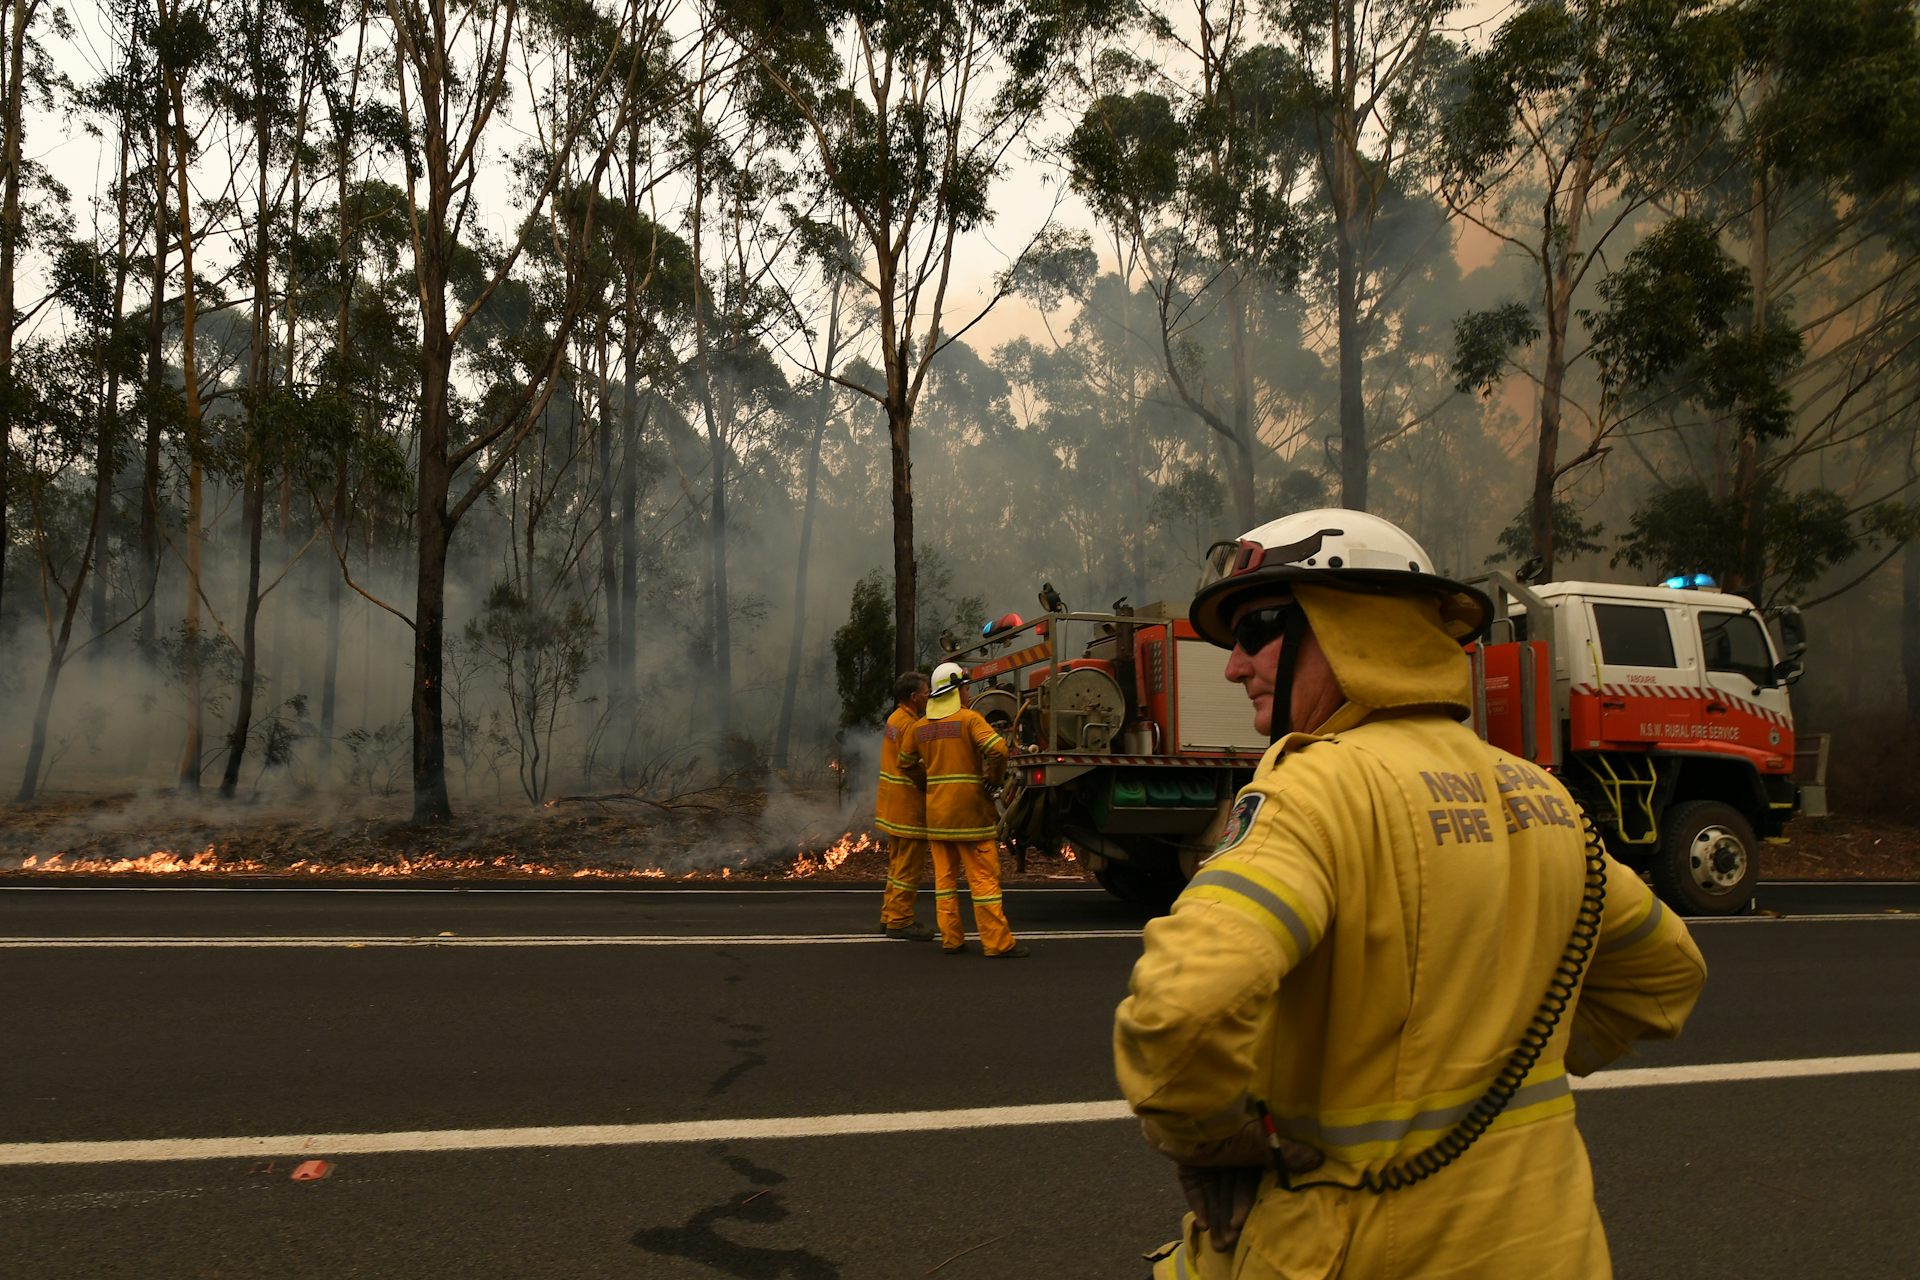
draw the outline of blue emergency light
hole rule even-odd
[[[1675,575],[1659,584],[1664,588],[1683,589],[1691,588],[1698,589],[1717,589],[1717,583],[1710,575],[1703,573]]]

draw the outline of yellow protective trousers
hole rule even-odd
[[[994,956],[1016,945],[1003,909],[998,844],[989,839],[973,841],[932,841],[937,919],[943,947],[951,951],[964,946],[965,934],[958,903],[958,881],[964,867],[976,924],[985,954]]]
[[[915,905],[918,891],[926,876],[929,856],[928,841],[917,838],[893,836],[889,840],[889,862],[881,915],[882,926],[890,928],[904,927],[915,923]]]

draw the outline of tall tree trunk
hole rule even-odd
[[[904,403],[904,384],[899,394],[889,393],[887,406],[892,489],[895,644],[895,666],[897,673],[916,669],[917,582],[913,538],[913,503],[910,456],[911,409]]]
[[[354,256],[356,240],[354,223],[349,213],[350,167],[354,135],[351,121],[362,69],[369,10],[363,3],[359,13],[356,53],[345,101],[347,109],[338,113],[334,143],[336,195],[336,267],[339,289],[334,320],[336,380],[345,369],[350,343],[351,308],[356,279]],[[334,488],[329,514],[331,539],[339,549],[328,576],[326,645],[323,658],[318,775],[323,786],[330,782],[336,713],[346,554],[349,546],[348,501],[349,450],[344,445],[335,452]],[[350,389],[342,385],[335,390],[346,394]]]
[[[621,421],[622,425],[619,510],[620,546],[620,573],[618,623],[626,640],[624,651],[626,667],[621,676],[621,687],[628,692],[629,704],[622,717],[628,727],[620,758],[620,781],[628,782],[632,748],[638,731],[637,617],[639,554],[638,505],[638,459],[641,431],[638,390],[638,342],[629,338],[624,355]]]
[[[235,712],[220,790],[223,799],[235,796],[251,722],[257,677],[257,622],[260,605],[261,550],[265,499],[265,470],[258,459],[250,461],[244,480],[243,510],[248,542],[248,569],[242,639],[241,665]]]
[[[91,631],[93,637],[103,636],[111,626],[106,571],[112,513],[112,490],[120,429],[119,401],[121,376],[120,361],[116,355],[107,357],[107,376],[96,449],[96,488],[93,533],[94,556]],[[117,339],[122,321],[127,280],[128,186],[132,134],[125,114],[119,119],[120,141],[116,190],[116,235],[113,299],[110,339]],[[96,660],[104,656],[105,646],[100,644]]]
[[[166,109],[157,110],[154,125],[154,244],[146,338],[145,403],[139,537],[146,592],[139,631],[139,645],[151,663],[158,648],[157,584],[160,571],[159,500],[161,443],[168,394],[164,346],[166,325],[165,294],[172,237],[168,216],[171,163]],[[140,734],[137,747],[143,761],[148,735]],[[156,103],[167,102],[164,90],[156,95]]]
[[[1363,371],[1363,333],[1359,318],[1361,203],[1353,58],[1353,0],[1340,0],[1330,27],[1331,84],[1336,97],[1332,139],[1333,159],[1330,189],[1336,244],[1337,333],[1339,364],[1339,412],[1341,451],[1341,506],[1355,510],[1367,510],[1370,452],[1365,415]]]
[[[599,525],[601,588],[606,624],[606,710],[613,715],[622,704],[624,695],[624,678],[628,665],[624,658],[625,635],[620,626],[620,608],[618,542],[620,535],[614,516],[616,480],[613,442],[616,426],[611,373],[610,315],[602,310],[595,335],[598,398],[596,428],[596,457],[598,469],[596,496]]]
[[[1553,577],[1556,549],[1554,543],[1554,506],[1558,443],[1561,427],[1565,370],[1566,314],[1558,307],[1550,307],[1547,316],[1547,350],[1540,394],[1536,462],[1529,517],[1530,538],[1533,554],[1541,560],[1540,581]]]
[[[1232,463],[1228,468],[1230,492],[1234,502],[1237,521],[1242,529],[1251,529],[1260,523],[1256,507],[1255,479],[1257,428],[1254,416],[1254,395],[1249,344],[1249,325],[1245,278],[1237,270],[1229,287],[1230,341],[1233,375],[1233,394],[1231,431]]]
[[[447,410],[453,343],[447,332],[442,289],[426,289],[428,315],[422,352],[423,390],[415,516],[417,540],[414,665],[412,686],[414,822],[431,823],[450,820],[451,808],[446,782],[442,679],[444,638],[445,570],[452,528],[449,518],[450,467]],[[437,234],[442,224],[434,216],[428,235],[434,262],[444,261]]]
[[[261,551],[266,487],[266,463],[261,416],[272,393],[273,362],[270,257],[272,214],[269,191],[270,159],[270,107],[257,94],[253,106],[256,160],[256,210],[253,247],[254,291],[248,379],[250,398],[246,416],[246,458],[243,476],[243,509],[248,551],[239,687],[220,790],[223,799],[235,796],[251,724],[258,671],[257,623],[260,606]],[[258,82],[264,8],[258,8],[254,36],[255,75]]]
[[[7,515],[10,504],[11,437],[17,415],[18,398],[14,384],[14,332],[16,324],[16,266],[22,231],[20,210],[24,91],[24,50],[28,29],[39,0],[14,0],[8,5],[7,60],[4,104],[0,108],[0,129],[4,129],[4,141],[0,143],[0,255],[0,625],[5,617],[6,552],[11,541]]]
[[[323,785],[330,781],[338,689],[338,679],[345,569],[337,565],[328,578],[326,617],[326,636],[322,673],[322,690],[320,707],[318,775]],[[347,458],[343,450],[337,457],[334,493],[329,515],[333,532],[344,556],[348,538],[347,505]]]
[[[83,596],[85,581],[96,549],[90,529],[71,588],[66,589],[62,615],[57,632],[51,635],[48,661],[31,731],[28,752],[16,800],[21,803],[31,801],[38,791],[44,758],[51,710],[60,676],[64,668],[75,622]],[[52,567],[44,558],[41,567],[43,574],[52,577]],[[52,554],[43,541],[42,557]]]
[[[709,526],[712,584],[712,625],[715,695],[715,727],[722,737],[732,732],[732,680],[730,622],[730,598],[727,556],[727,490],[730,466],[729,448],[724,434],[714,430],[710,436],[712,479]],[[721,397],[728,422],[736,406],[732,390],[723,389]]]
[[[819,475],[824,435],[832,419],[833,384],[824,376],[814,392],[814,428],[807,460],[806,486],[796,564],[793,617],[780,715],[771,757],[775,766],[786,767],[803,655],[812,536],[817,504]],[[842,291],[836,283],[831,299],[822,367],[823,374],[830,374],[839,358]]]
[[[183,279],[182,316],[182,369],[189,470],[188,516],[185,533],[187,581],[184,645],[187,671],[187,720],[178,776],[179,786],[194,792],[200,787],[203,703],[200,634],[203,473],[200,400],[196,351],[197,298],[194,276],[194,247],[189,199],[189,162],[183,86],[178,75],[169,70],[165,77],[173,108],[173,161]]]
[[[1722,585],[1746,595],[1756,603],[1764,603],[1766,544],[1765,516],[1769,488],[1760,474],[1766,443],[1751,427],[1741,430],[1737,448],[1735,494],[1740,508],[1741,530],[1740,560],[1735,583]],[[1770,300],[1770,241],[1771,219],[1764,145],[1755,164],[1751,187],[1752,208],[1749,220],[1749,280],[1752,296],[1749,332],[1757,339],[1768,323]],[[1764,97],[1767,80],[1763,73],[1761,92]]]
[[[1547,345],[1542,379],[1536,465],[1529,519],[1532,548],[1542,565],[1536,580],[1549,580],[1555,573],[1554,500],[1558,475],[1557,450],[1563,422],[1567,348],[1573,294],[1578,276],[1585,203],[1591,191],[1595,163],[1592,115],[1588,107],[1572,166],[1564,217],[1558,217],[1557,192],[1549,190],[1545,204],[1547,216],[1538,258],[1544,277],[1543,295]]]
[[[1902,555],[1901,619],[1899,637],[1901,663],[1905,687],[1905,702],[1909,731],[1920,732],[1920,538],[1908,541]],[[1920,484],[1920,458],[1910,447],[1908,466],[1909,484]],[[1920,521],[1920,494],[1911,489],[1906,503],[1910,518]]]

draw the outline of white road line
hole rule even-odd
[[[30,936],[0,937],[0,949],[261,948],[485,947],[680,946],[770,946],[857,945],[892,942],[875,932],[854,934],[652,935],[293,935]],[[1819,923],[1852,923],[1920,919],[1920,913],[1874,913],[1767,917],[1704,918],[1688,920],[1689,927],[1739,925],[1768,926]],[[1084,930],[1020,930],[1022,940],[1053,941],[1139,939],[1140,929],[1088,929]]]
[[[1690,930],[1705,926],[1724,926],[1737,925],[1760,926],[1802,923],[1823,923],[1889,920],[1920,920],[1920,911],[1895,909],[1881,912],[1817,913],[1715,917],[1686,917],[1685,922]]]
[[[1132,1112],[1122,1100],[947,1110],[650,1123],[364,1133],[0,1144],[0,1167],[44,1165],[379,1154],[479,1150],[675,1144],[744,1140],[771,1140],[907,1132],[930,1132],[1130,1120]],[[1714,1064],[1606,1072],[1577,1083],[1579,1091],[1920,1070],[1920,1052],[1849,1057]]]
[[[1803,1078],[1851,1074],[1920,1071],[1920,1052],[1732,1063],[1715,1063],[1678,1066],[1608,1070],[1572,1081],[1577,1091],[1672,1085]]]
[[[621,935],[287,936],[16,937],[0,939],[0,949],[231,948],[309,948],[436,947],[730,946],[854,945],[895,942],[876,933],[805,935]],[[1063,941],[1094,939],[1140,939],[1140,930],[1021,931],[1019,937],[1026,940]]]

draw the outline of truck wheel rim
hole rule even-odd
[[[1747,853],[1743,843],[1734,833],[1723,827],[1716,825],[1704,828],[1694,837],[1689,850],[1690,871],[1696,884],[1708,893],[1724,893],[1738,885],[1745,875],[1747,867]]]

